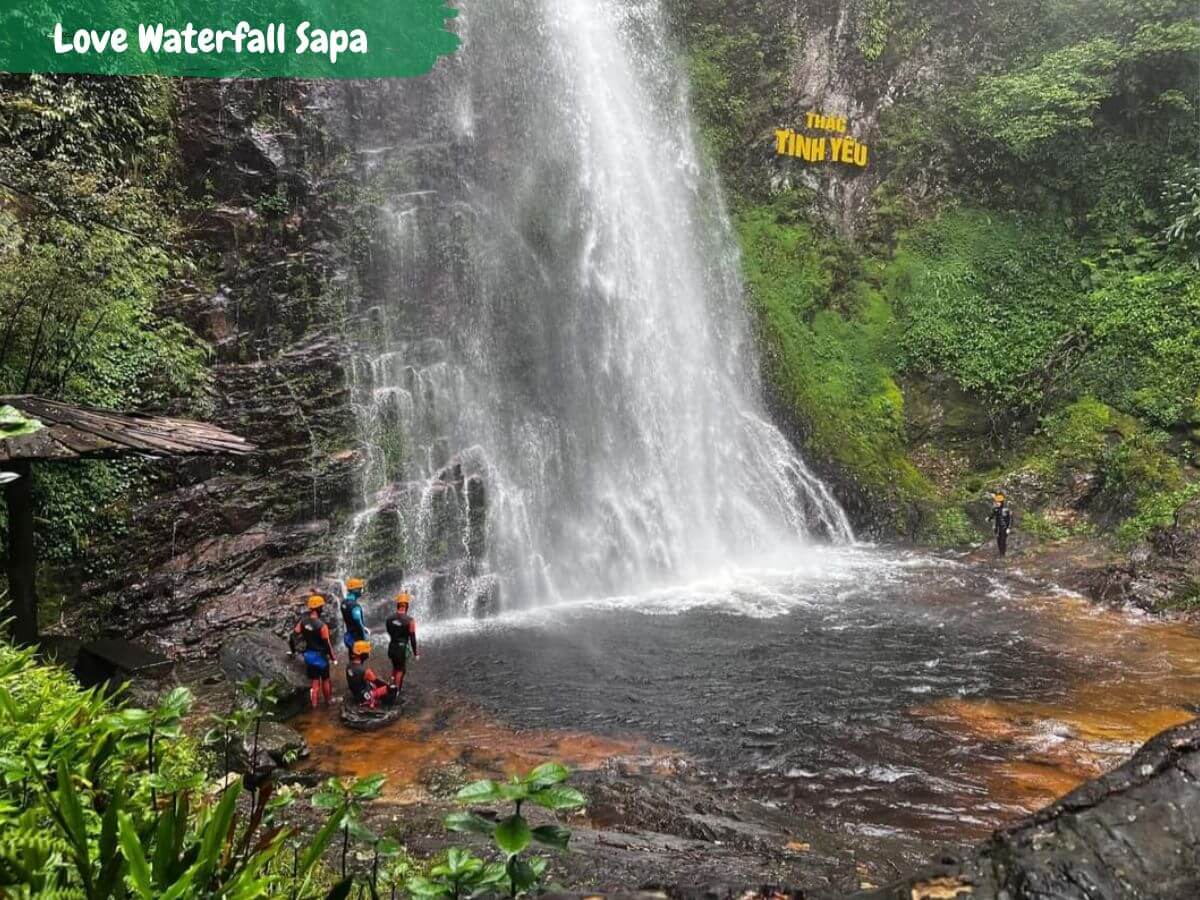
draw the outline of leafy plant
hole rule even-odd
[[[378,846],[379,838],[365,826],[363,815],[365,804],[380,796],[385,779],[381,774],[363,778],[333,778],[325,781],[313,797],[313,806],[336,813],[337,827],[342,831],[341,874],[344,879],[347,875],[347,859],[351,838],[367,841],[374,846]]]
[[[489,863],[461,848],[451,848],[447,851],[445,861],[432,866],[426,876],[417,875],[409,878],[404,885],[415,898],[448,898],[455,900],[472,897],[485,892],[505,883],[509,877],[504,863]]]
[[[157,706],[148,710],[119,705],[98,691],[80,690],[61,669],[38,664],[29,650],[0,645],[0,892],[17,896],[69,896],[100,900],[111,898],[223,898],[243,900],[289,893],[298,899],[323,895],[313,876],[319,860],[345,818],[345,807],[338,803],[289,871],[278,862],[291,832],[270,818],[275,782],[266,778],[250,791],[239,781],[225,787],[215,799],[195,761],[194,749],[179,725],[192,700],[186,689],[171,690]]]
[[[451,814],[445,820],[446,828],[456,832],[470,832],[488,835],[505,857],[504,872],[509,893],[514,897],[527,892],[540,882],[547,864],[546,859],[537,857],[526,859],[521,855],[534,843],[558,849],[567,849],[571,831],[561,825],[551,824],[532,827],[521,811],[526,802],[553,811],[571,810],[584,806],[587,800],[578,790],[562,784],[569,776],[569,771],[559,763],[549,762],[536,767],[524,776],[513,776],[507,783],[485,779],[469,784],[458,792],[456,799],[463,804],[477,804],[501,801],[513,803],[513,812],[498,821],[493,821],[473,811]]]

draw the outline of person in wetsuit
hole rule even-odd
[[[415,620],[409,615],[410,597],[405,590],[396,596],[396,612],[386,620],[386,627],[389,637],[388,655],[393,667],[393,681],[397,690],[402,689],[406,671],[409,647],[414,657],[419,657],[416,634]]]
[[[368,665],[368,660],[371,650],[370,641],[356,641],[352,646],[350,662],[346,669],[347,687],[351,697],[355,702],[370,709],[375,709],[381,706],[390,706],[394,704],[398,690],[396,686],[378,677]]]
[[[302,646],[307,676],[310,680],[310,699],[312,707],[316,708],[322,694],[327,705],[332,702],[332,687],[330,667],[337,665],[328,627],[320,617],[325,600],[319,595],[312,595],[307,602],[308,613],[295,626],[291,641],[292,653],[296,651],[297,641]]]
[[[998,554],[1003,557],[1006,553],[1008,534],[1012,526],[1012,510],[1007,506],[1005,494],[996,492],[993,496],[994,505],[988,520],[992,523],[997,542]]]
[[[343,642],[349,651],[356,642],[368,640],[369,632],[365,624],[361,602],[361,598],[365,585],[362,579],[352,578],[346,581],[346,593],[341,605],[341,612],[344,628]]]

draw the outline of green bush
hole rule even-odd
[[[1054,541],[1065,539],[1071,535],[1072,531],[1062,525],[1047,518],[1042,512],[1031,511],[1024,514],[1021,518],[1020,524],[1022,532],[1040,540]]]
[[[1171,527],[1178,510],[1187,503],[1200,495],[1200,481],[1190,483],[1176,490],[1170,491],[1161,491],[1143,496],[1138,500],[1136,512],[1117,527],[1116,535],[1120,545],[1127,548],[1146,538],[1153,529]]]
[[[185,688],[174,689],[153,710],[123,706],[95,690],[81,690],[62,669],[37,664],[31,651],[0,643],[0,892],[7,896],[110,898],[224,898],[240,900],[289,894],[295,898],[325,896],[312,877],[319,859],[349,811],[338,803],[303,853],[286,862],[281,858],[291,832],[272,822],[277,805],[272,778],[237,781],[222,789],[206,779],[193,741],[183,735],[180,723],[192,700]]]
[[[885,273],[885,289],[901,325],[899,364],[902,370],[928,375],[949,373],[965,391],[975,394],[996,422],[1010,421],[1040,407],[1058,369],[1055,361],[1071,350],[1083,268],[1078,264],[1079,250],[1062,226],[1050,220],[959,209],[905,235]]]
[[[934,544],[944,547],[959,547],[977,543],[980,538],[980,532],[971,522],[965,511],[960,506],[939,509],[934,516],[929,531],[929,538]]]

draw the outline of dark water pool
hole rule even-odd
[[[1092,608],[1012,569],[868,548],[808,552],[784,567],[723,573],[701,582],[642,595],[552,606],[488,621],[440,623],[423,628],[423,655],[410,676],[421,684],[455,690],[511,727],[581,731],[617,737],[635,736],[678,749],[717,777],[734,780],[744,792],[847,831],[953,841],[973,839],[1117,760],[1150,732],[1187,716],[1182,707],[1200,698],[1200,643],[1194,634]]]

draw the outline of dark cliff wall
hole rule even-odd
[[[328,96],[311,83],[184,80],[178,86],[178,137],[190,210],[186,213],[196,266],[193,279],[177,284],[169,299],[169,310],[212,346],[210,418],[256,442],[262,452],[243,462],[190,462],[155,467],[154,499],[137,508],[125,547],[131,556],[123,580],[89,585],[89,591],[112,598],[108,626],[181,646],[203,641],[227,625],[290,614],[298,595],[331,566],[332,536],[352,505],[357,460],[345,370],[343,324],[352,263],[348,250],[353,215],[342,205],[353,192],[343,150],[323,128]]]

